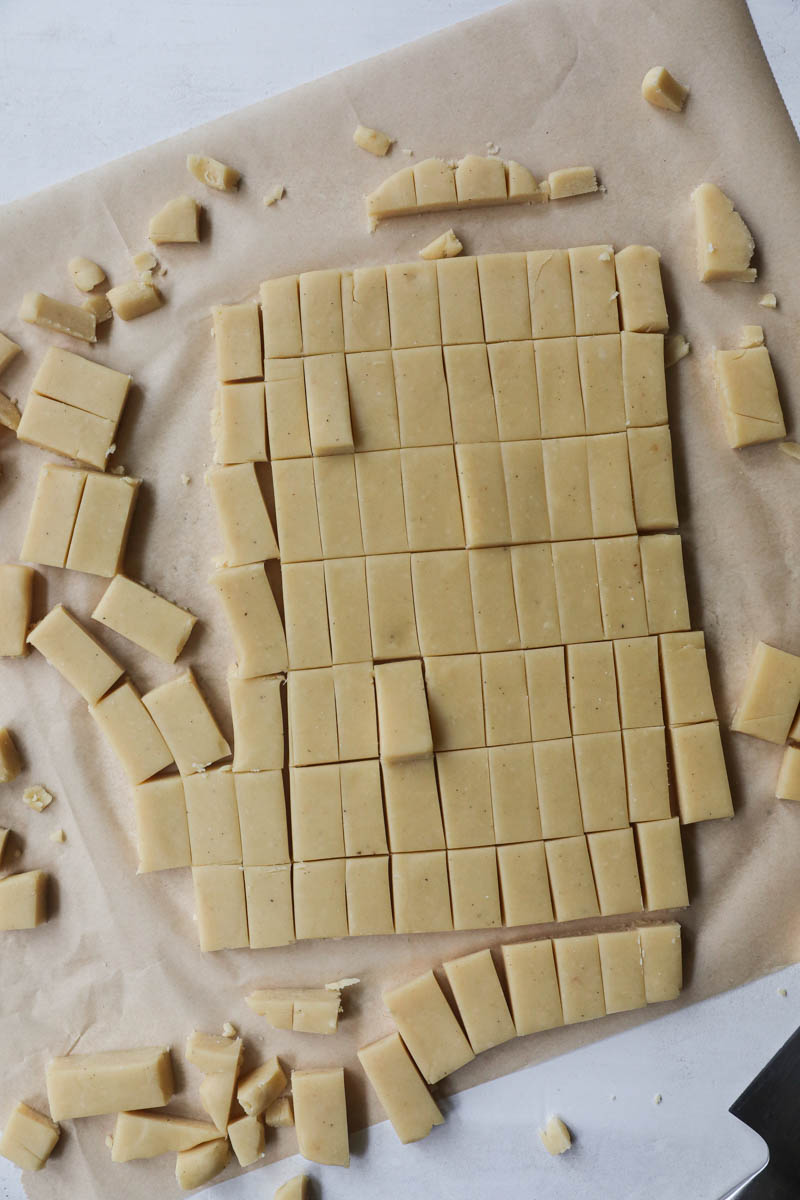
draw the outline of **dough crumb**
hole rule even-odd
[[[21,419],[21,413],[15,401],[14,401],[0,392],[0,424],[15,432]]]
[[[132,261],[137,272],[142,273],[148,271],[155,271],[158,267],[158,261],[152,253],[148,251],[143,251],[132,256]]]
[[[616,1095],[613,1094],[609,1096],[610,1101],[615,1102],[617,1098]]]
[[[285,185],[278,183],[263,197],[263,203],[265,207],[269,207],[275,204],[285,196]]]
[[[64,830],[59,828],[50,833],[50,840],[55,843],[64,843],[66,840],[66,835]]]
[[[777,990],[779,996],[783,998],[787,997],[788,993],[787,989],[784,987],[779,987]]]
[[[776,309],[778,305],[777,296],[772,292],[763,294],[759,299],[757,303],[761,306],[767,308]]]
[[[450,258],[457,256],[463,250],[463,246],[451,227],[418,251],[420,258],[427,260]]]
[[[213,158],[205,156],[190,154],[186,160],[187,169],[199,181],[216,190],[230,192],[237,189],[241,179],[241,172]]]
[[[551,1116],[548,1120],[545,1128],[538,1131],[542,1144],[549,1154],[553,1156],[561,1155],[572,1146],[572,1138],[569,1130],[559,1116]]]
[[[107,1148],[112,1149],[113,1147],[113,1138],[111,1134],[107,1134],[104,1141]]]
[[[354,977],[350,977],[327,983],[324,986],[326,990],[335,991],[340,991],[347,987],[354,986],[360,983],[360,978]]]
[[[653,1103],[658,1106],[662,1103],[663,1098],[661,1093],[656,1093],[653,1098]]]
[[[492,141],[488,141],[486,144],[487,154],[490,156],[497,156],[500,152],[500,146],[496,143]]]
[[[415,152],[413,149],[407,148],[402,148],[401,153],[409,157],[414,156]]]
[[[238,1034],[236,1027],[231,1022],[227,1021],[223,1023],[222,1032],[222,1036],[228,1038],[236,1038]]]
[[[54,796],[42,785],[37,784],[26,789],[23,793],[23,802],[37,812],[41,812],[53,802]]]
[[[786,441],[779,443],[779,448],[785,454],[790,457],[800,460],[800,444],[790,441]]]
[[[664,66],[657,66],[648,70],[642,82],[641,89],[643,98],[654,107],[674,112],[682,111],[689,93],[689,88],[679,83]]]
[[[672,366],[690,353],[691,345],[683,335],[679,333],[672,335],[668,335],[665,339],[664,349],[665,367],[670,367]]]
[[[125,466],[120,464],[121,465],[116,465],[110,468],[110,473],[115,475],[122,476],[126,475],[126,470]]]
[[[180,478],[181,483],[185,486],[189,486],[191,482],[191,476],[185,473],[183,473]]]
[[[353,142],[360,148],[378,157],[382,157],[386,155],[395,140],[380,130],[370,128],[359,124],[353,134]]]
[[[68,265],[68,270],[77,288],[84,292],[88,292],[106,279],[106,274],[100,266],[88,258],[81,256],[70,258]]]
[[[599,261],[606,262],[611,261],[611,255],[609,249],[604,249],[598,256]]]

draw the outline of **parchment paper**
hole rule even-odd
[[[3,258],[0,327],[26,348],[0,385],[24,402],[31,374],[52,337],[16,320],[21,293],[32,288],[75,300],[65,263],[76,252],[98,259],[116,284],[131,275],[130,254],[144,248],[148,217],[170,197],[189,190],[206,205],[202,245],[162,247],[166,308],[139,321],[103,327],[95,358],[131,372],[135,381],[112,460],[144,478],[126,568],[202,618],[186,653],[230,737],[225,672],[234,654],[206,580],[218,541],[202,476],[210,458],[209,415],[214,373],[208,306],[253,297],[262,278],[304,269],[403,261],[452,222],[470,252],[642,241],[660,247],[673,329],[689,335],[693,354],[669,372],[671,418],[693,623],[706,630],[719,713],[728,722],[754,643],[761,637],[798,653],[796,529],[800,520],[800,468],[771,445],[734,454],[724,440],[707,361],[713,344],[734,345],[742,322],[764,322],[790,431],[798,402],[797,248],[800,243],[800,157],[797,142],[742,0],[597,0],[528,0],[265,102],[21,202],[0,213]],[[0,664],[0,716],[19,736],[29,768],[0,794],[0,822],[21,834],[19,868],[46,867],[55,879],[52,919],[37,931],[1,935],[0,1068],[4,1111],[17,1096],[44,1107],[44,1064],[52,1054],[171,1042],[181,1089],[175,1108],[197,1114],[197,1073],[182,1065],[181,1044],[194,1026],[213,1031],[231,1019],[247,1037],[249,1064],[277,1052],[288,1066],[345,1063],[353,1127],[381,1118],[354,1058],[355,1047],[391,1028],[380,1001],[382,987],[471,948],[548,933],[548,928],[300,944],[282,951],[199,953],[188,871],[136,876],[131,803],[123,775],[76,693],[38,656]],[[800,807],[772,799],[780,750],[729,734],[724,740],[735,794],[736,819],[693,827],[684,834],[693,906],[684,916],[687,982],[681,1005],[726,989],[798,957]],[[484,151],[490,141],[540,175],[560,166],[595,163],[608,193],[567,202],[393,220],[367,235],[361,195],[408,160],[400,148],[448,157]],[[69,1123],[49,1169],[25,1180],[30,1197],[133,1198],[172,1188],[172,1158],[112,1168],[104,1142],[112,1117]],[[705,178],[729,190],[755,235],[760,278],[756,286],[696,282],[689,192]],[[274,1033],[246,1009],[244,995],[253,985],[320,982],[344,976],[360,976],[336,1039]],[[665,1012],[659,1008],[523,1039],[480,1057],[445,1085],[457,1090]],[[16,559],[43,454],[6,436],[0,438],[0,559]],[[88,576],[44,569],[35,615],[62,600],[87,619],[106,583]],[[639,97],[645,69],[663,61],[693,90],[682,117],[652,110]],[[211,153],[244,170],[244,184],[231,196],[204,191],[185,172],[188,151]],[[174,674],[111,633],[101,632],[143,689]],[[388,160],[373,160],[350,143],[357,120],[388,130],[399,141]],[[44,782],[58,798],[42,816],[21,805],[22,787]],[[293,1131],[269,1138],[270,1157],[294,1151]],[[265,211],[261,198],[277,182],[286,183],[287,197]],[[775,314],[756,306],[767,288],[780,297]],[[63,846],[48,839],[59,825],[68,833]]]

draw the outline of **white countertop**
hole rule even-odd
[[[716,1200],[763,1160],[760,1144],[726,1109],[800,1021],[800,966],[611,1039],[467,1092],[448,1104],[446,1124],[417,1146],[402,1147],[386,1124],[354,1137],[352,1170],[316,1167],[297,1158],[233,1179],[213,1191],[215,1200],[264,1200],[283,1179],[304,1170],[320,1181],[323,1198],[485,1199],[518,1195],[544,1200],[676,1200]],[[374,0],[190,0],[112,0],[88,7],[56,0],[3,0],[1,53],[3,148],[0,202],[12,200],[172,134],[497,5],[490,0],[405,0],[401,6]],[[796,127],[800,128],[800,8],[796,0],[749,0],[762,41]],[[550,1160],[539,1145],[535,1130],[557,1111],[575,1132],[575,1146],[564,1158]],[[0,1158],[0,1199],[15,1200],[23,1195],[16,1169]]]

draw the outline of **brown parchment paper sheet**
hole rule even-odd
[[[693,623],[706,630],[720,717],[727,723],[758,637],[800,653],[797,607],[800,468],[772,445],[734,454],[724,441],[707,361],[713,344],[734,345],[742,322],[764,322],[791,433],[797,422],[800,152],[743,1],[528,0],[224,118],[0,211],[0,327],[25,348],[1,385],[23,402],[32,372],[49,343],[84,348],[17,321],[21,293],[32,287],[76,301],[65,267],[72,253],[96,257],[116,284],[131,275],[130,254],[145,247],[148,217],[170,197],[189,190],[206,204],[202,245],[162,247],[166,308],[137,322],[104,325],[94,358],[131,372],[135,381],[112,460],[144,478],[126,568],[202,618],[186,652],[230,737],[225,676],[233,652],[206,580],[219,543],[202,478],[210,457],[209,419],[214,365],[208,306],[255,296],[261,278],[304,269],[404,261],[452,222],[470,252],[643,241],[661,248],[672,328],[689,335],[693,354],[669,372],[671,420]],[[44,1105],[44,1064],[50,1055],[162,1042],[175,1046],[179,1110],[197,1113],[197,1073],[182,1064],[181,1044],[192,1027],[215,1031],[231,1019],[247,1038],[249,1062],[277,1051],[288,1066],[346,1063],[353,1127],[382,1118],[354,1059],[357,1046],[391,1028],[380,1000],[382,987],[472,948],[543,934],[545,929],[307,943],[276,951],[201,954],[196,943],[189,871],[137,876],[129,788],[78,695],[36,654],[0,664],[0,720],[18,733],[29,768],[0,794],[0,822],[17,830],[25,849],[19,868],[46,867],[55,879],[53,917],[36,932],[3,934],[0,952],[0,1073],[2,1097]],[[693,905],[685,916],[687,1004],[797,959],[800,946],[799,807],[772,799],[780,751],[761,742],[725,737],[737,819],[693,827],[684,834]],[[390,221],[368,236],[361,195],[410,159],[484,151],[489,140],[537,173],[585,161],[596,165],[608,193],[545,206],[481,210]],[[30,1197],[137,1197],[174,1188],[171,1157],[114,1169],[103,1143],[113,1118],[70,1123],[48,1171],[25,1179]],[[696,282],[689,192],[705,178],[729,190],[756,236],[760,277],[755,286]],[[360,976],[336,1039],[274,1033],[244,1006],[252,985],[319,982]],[[515,1041],[480,1058],[445,1085],[458,1090],[659,1014],[662,1008]],[[0,440],[0,559],[16,559],[41,463],[51,457],[4,435]],[[36,597],[36,616],[62,600],[87,620],[106,583],[92,577],[46,569]],[[663,61],[693,90],[682,117],[655,111],[640,99],[644,70]],[[244,170],[244,185],[231,197],[204,190],[187,176],[183,158],[188,151],[212,153]],[[172,676],[173,672],[106,630],[100,632],[143,689]],[[387,160],[372,159],[350,143],[357,119],[389,131],[399,142]],[[21,805],[23,785],[44,782],[58,798],[42,816]],[[292,1130],[269,1140],[269,1156],[295,1152]],[[261,197],[276,182],[286,183],[286,199],[265,211]],[[756,306],[766,288],[779,294],[777,313]],[[58,825],[68,832],[64,846],[48,840]]]

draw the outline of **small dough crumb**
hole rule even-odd
[[[227,1021],[223,1025],[222,1032],[222,1036],[228,1038],[235,1038],[238,1036],[238,1032],[235,1026],[231,1022]]]
[[[409,157],[414,156],[415,152],[413,149],[407,148],[402,148],[401,153]]]
[[[765,340],[763,327],[756,325],[746,325],[742,327],[740,334],[739,346],[743,348],[751,348],[763,345]]]
[[[786,441],[779,443],[780,450],[785,454],[790,457],[800,460],[800,444],[790,441]]]
[[[279,183],[274,186],[263,198],[263,203],[265,207],[269,207],[275,204],[285,196],[285,184]]]
[[[21,414],[16,402],[9,398],[4,393],[0,393],[0,424],[15,432],[21,420]]]
[[[50,840],[55,843],[64,843],[66,840],[66,835],[64,830],[59,828],[50,833]]]
[[[598,256],[598,260],[603,262],[607,262],[611,261],[611,254],[608,249],[604,249]]]
[[[776,309],[778,304],[777,298],[775,294],[770,292],[764,294],[759,298],[758,303],[761,306],[767,308]]]
[[[79,256],[70,259],[68,263],[68,269],[77,288],[84,292],[88,292],[106,279],[105,273],[99,265],[85,257]]]
[[[110,467],[110,473],[115,475],[122,476],[127,474],[125,466],[121,464]]]
[[[561,1155],[571,1147],[572,1141],[570,1131],[562,1120],[557,1116],[551,1116],[543,1130],[539,1130],[539,1136],[544,1147],[551,1156]]]
[[[460,254],[463,249],[463,245],[451,228],[420,249],[419,255],[422,259],[429,260],[451,258]]]
[[[778,995],[783,998],[787,997],[788,993],[787,989],[784,987],[779,987],[777,990]]]
[[[359,124],[353,134],[353,141],[360,148],[378,157],[382,157],[386,155],[395,140],[382,131],[363,126]]]
[[[185,473],[183,473],[180,478],[181,482],[184,486],[189,486],[191,482],[191,476]]]
[[[661,1093],[656,1093],[653,1098],[653,1103],[656,1105],[661,1105],[663,1098]]]
[[[93,314],[97,325],[112,318],[113,314],[113,310],[108,300],[106,295],[100,293],[87,297],[81,305],[82,309]]]
[[[111,1134],[107,1134],[104,1140],[105,1145],[109,1149],[113,1149],[113,1138]]]
[[[24,790],[22,798],[25,804],[36,811],[41,812],[53,802],[54,796],[42,785],[36,784]]]
[[[216,190],[229,192],[237,189],[241,178],[241,172],[211,157],[189,154],[186,161],[187,168],[192,175],[201,182]]]
[[[641,89],[643,98],[654,107],[674,112],[682,111],[689,93],[689,88],[679,83],[664,66],[657,66],[648,70],[642,82]]]
[[[140,273],[157,270],[159,264],[155,256],[150,251],[143,251],[132,256],[132,261],[135,269]]]
[[[496,143],[492,141],[488,141],[486,144],[487,154],[490,156],[497,156],[500,152],[500,146]]]
[[[665,367],[670,367],[672,366],[690,353],[691,345],[683,335],[679,333],[673,335],[669,335],[665,338],[664,351]]]
[[[324,984],[325,991],[326,990],[341,992],[344,988],[354,986],[360,983],[360,978],[356,977],[349,977],[334,981]]]

